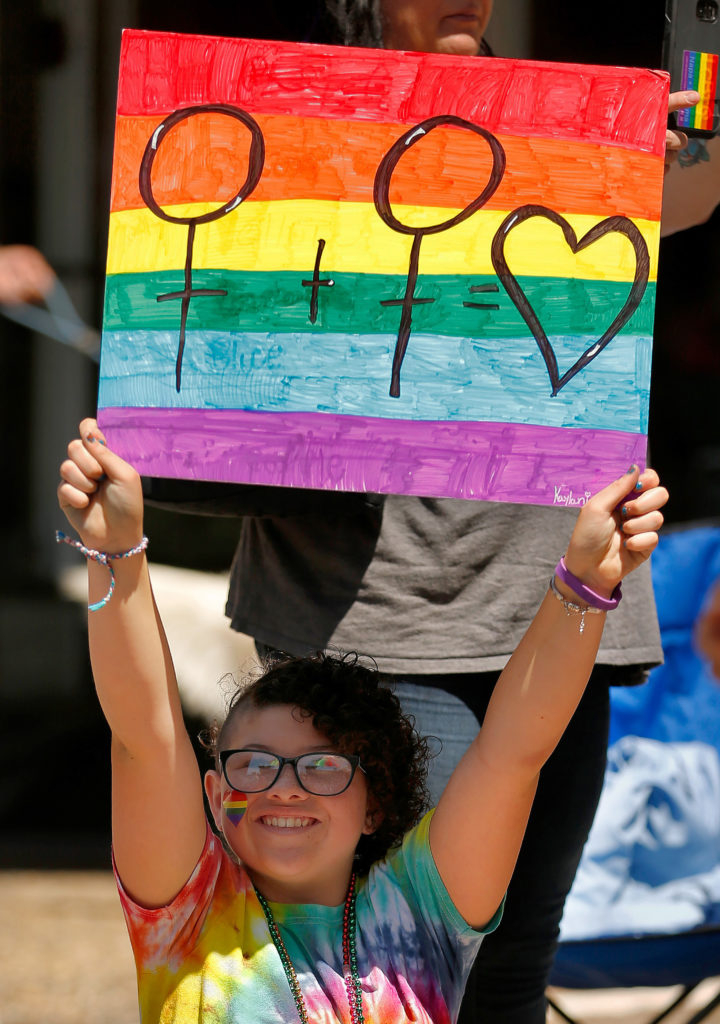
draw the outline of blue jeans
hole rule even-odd
[[[544,1024],[546,1016],[545,990],[555,954],[561,916],[596,809],[604,777],[609,720],[608,682],[626,681],[615,677],[624,670],[597,666],[582,700],[556,751],[543,768],[523,844],[508,892],[502,923],[495,932],[485,938],[468,981],[459,1017],[459,1024]],[[406,712],[414,716],[419,733],[437,737],[443,747],[431,763],[429,781],[433,802],[437,801],[455,765],[480,728],[498,672],[450,676],[395,678],[391,682]]]

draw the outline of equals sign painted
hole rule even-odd
[[[496,293],[500,290],[496,284],[488,284],[484,285],[478,285],[470,286],[469,291],[472,293]],[[500,310],[499,304],[493,303],[482,303],[470,302],[464,301],[463,306],[467,308],[493,310]]]

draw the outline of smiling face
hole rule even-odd
[[[383,29],[383,41],[386,48],[426,52],[448,53],[463,56],[473,56],[478,53],[481,40],[492,12],[493,0],[380,0]]]
[[[364,774],[358,769],[347,791],[335,796],[319,796],[308,793],[299,784],[291,765],[285,765],[275,784],[263,792],[246,794],[247,807],[240,817],[236,811],[243,797],[231,789],[221,773],[209,771],[205,779],[205,787],[216,823],[264,896],[271,901],[337,905],[343,902],[349,882],[355,849],[361,834],[373,831]],[[332,751],[332,745],[298,709],[285,705],[257,709],[250,704],[236,713],[223,733],[223,747],[227,749],[250,748],[269,751],[288,757],[315,751]]]

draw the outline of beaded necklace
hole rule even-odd
[[[356,877],[353,871],[344,906],[342,935],[343,971],[349,1006],[351,1024],[364,1024],[364,1017],[362,1007],[362,991],[358,968],[355,937],[356,929]],[[256,893],[264,913],[273,942],[278,952],[296,1007],[301,1024],[310,1024],[304,1000],[295,970],[268,903],[264,896],[256,889]]]

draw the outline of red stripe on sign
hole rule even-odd
[[[663,71],[492,59],[470,59],[437,54],[425,54],[146,32],[128,30],[123,34],[118,109],[120,115],[154,115],[196,104],[229,103],[255,113],[414,124],[438,113],[455,114],[494,132],[609,143],[663,155],[669,78]]]
[[[705,122],[702,127],[707,131],[712,131],[715,111],[715,101],[717,81],[718,63],[718,54],[708,54],[708,81],[704,96],[705,103],[704,107],[705,113]]]

